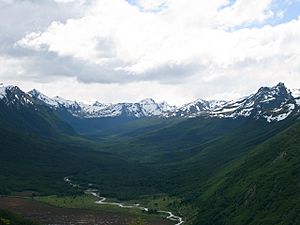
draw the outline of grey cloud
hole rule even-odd
[[[55,54],[43,52],[35,52],[16,45],[17,42],[29,33],[39,31],[45,31],[52,22],[55,21],[65,22],[68,18],[77,18],[83,15],[86,6],[90,5],[92,0],[87,0],[85,5],[77,4],[60,4],[52,0],[0,0],[0,58],[13,59],[20,62],[20,65],[23,66],[23,73],[20,74],[20,70],[13,73],[13,68],[10,68],[11,73],[7,74],[0,74],[3,77],[14,77],[25,76],[37,80],[43,81],[48,76],[56,74],[71,74],[71,68],[66,68],[64,61],[60,62],[58,57]],[[78,64],[74,62],[70,63],[71,60],[65,60],[68,64],[76,67]]]
[[[102,58],[111,58],[116,57],[116,50],[114,44],[114,42],[110,39],[106,38],[99,38],[97,41],[97,45],[95,46],[95,50],[96,50],[98,54],[97,57]]]
[[[189,77],[196,75],[201,76],[207,68],[205,66],[196,61],[190,61],[192,62],[178,63],[171,63],[173,62],[166,63],[148,71],[144,73],[141,77],[141,79],[148,80],[157,80],[161,82],[159,83],[166,84],[172,84],[181,83],[183,79],[187,79]]]
[[[73,4],[72,7],[68,4],[59,4],[52,0],[41,0],[0,0],[0,54],[4,52],[10,52],[14,51],[14,43],[15,43],[29,33],[37,31],[43,31],[54,21],[59,21],[64,22],[69,18],[73,18],[80,17],[83,12],[85,7],[78,4]]]
[[[198,64],[194,63],[182,65],[178,64],[166,64],[142,74],[135,74],[120,70],[115,70],[115,68],[124,66],[124,62],[114,59],[104,65],[100,65],[77,59],[70,57],[59,56],[55,53],[44,51],[36,51],[27,49],[19,49],[19,58],[25,61],[24,66],[24,72],[22,76],[29,78],[36,81],[42,81],[54,79],[54,77],[74,77],[79,81],[85,83],[127,83],[141,81],[151,81],[155,80],[165,84],[176,83],[180,83],[183,77],[185,79],[188,73],[189,77],[202,69]]]

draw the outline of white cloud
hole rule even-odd
[[[217,17],[217,24],[221,25],[225,27],[232,27],[241,25],[246,24],[257,23],[261,23],[270,18],[273,17],[274,13],[272,12],[270,8],[272,1],[273,0],[236,0],[235,4],[232,5],[228,7],[223,8],[220,12]]]
[[[166,6],[167,2],[166,0],[151,0],[153,1],[145,0],[136,0],[135,2],[137,6],[141,7],[142,9],[147,11],[148,10],[153,11],[151,10],[157,11],[158,9],[158,11],[162,9]]]
[[[76,2],[82,4],[86,1],[84,0],[54,0],[55,2],[60,3],[72,3]]]
[[[61,56],[70,56],[105,66],[113,64],[112,71],[121,71],[125,73],[142,74],[165,66],[169,67],[193,64],[195,60],[204,65],[208,61],[213,60],[217,62],[227,60],[227,51],[237,43],[230,39],[236,39],[234,35],[221,29],[214,29],[215,23],[221,23],[230,26],[234,20],[236,25],[256,20],[262,21],[265,17],[257,13],[257,18],[252,14],[257,11],[265,12],[270,1],[261,1],[265,4],[247,4],[243,1],[238,1],[232,6],[226,7],[220,11],[219,7],[228,2],[223,0],[205,1],[186,1],[181,0],[173,1],[159,1],[155,4],[168,4],[168,8],[159,13],[146,13],[122,0],[99,0],[86,12],[85,16],[79,19],[69,20],[65,23],[53,22],[46,32],[29,34],[18,43],[22,46],[38,49],[47,47],[50,52],[54,52]],[[245,16],[240,18],[239,11],[246,11]],[[214,20],[219,14],[219,21]],[[141,1],[144,5],[149,1]]]
[[[2,81],[6,79],[8,79],[12,77],[16,77],[21,75],[24,74],[24,62],[20,60],[12,58],[5,57],[1,57],[0,55],[0,71],[1,79]]]
[[[272,0],[238,0],[231,4],[229,0],[138,0],[133,5],[124,0],[94,0],[85,10],[80,12],[81,16],[60,21],[54,21],[45,29],[40,29],[23,36],[13,48],[27,52],[26,63],[22,66],[24,77],[30,75],[44,80],[52,76],[65,77],[60,79],[73,79],[87,84],[74,83],[77,87],[97,83],[103,87],[124,86],[127,91],[121,92],[131,97],[138,96],[141,90],[146,90],[147,97],[162,95],[170,100],[172,95],[174,100],[184,93],[189,93],[184,97],[189,100],[192,96],[210,98],[215,97],[222,98],[221,92],[233,97],[245,94],[254,90],[261,85],[272,85],[280,81],[293,85],[300,85],[299,75],[300,69],[300,20],[298,19],[281,25],[256,28],[252,25],[263,24],[275,15],[271,8]],[[78,4],[79,0],[55,0],[63,5]],[[104,88],[112,100],[118,97]],[[152,85],[147,90],[147,85]]]

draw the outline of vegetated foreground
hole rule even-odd
[[[42,224],[48,224],[65,225],[70,224],[75,225],[79,224],[108,225],[128,225],[135,219],[130,216],[125,214],[120,214],[113,212],[109,212],[86,210],[78,209],[58,208],[47,205],[33,200],[15,197],[0,197],[0,208],[3,209],[8,210],[14,213],[19,214],[30,220],[36,221]],[[173,223],[157,219],[151,219],[146,222],[147,225],[169,225]]]

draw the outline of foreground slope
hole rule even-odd
[[[299,187],[300,181],[300,123],[297,123],[286,130],[276,135],[252,150],[244,157],[238,159],[231,165],[231,169],[218,176],[210,178],[208,184],[195,203],[200,207],[196,224],[210,224],[219,225],[228,224],[232,225],[245,224],[253,225],[262,224],[279,224],[284,225],[300,223],[300,191]]]

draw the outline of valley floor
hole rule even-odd
[[[81,224],[82,225],[86,224],[91,225],[128,225],[136,218],[129,214],[113,212],[80,209],[62,208],[54,207],[34,200],[15,197],[0,197],[0,208],[3,209],[8,210],[14,213],[19,214],[30,220],[36,221],[42,224],[48,224],[65,225],[70,224],[77,225]],[[146,218],[147,225],[169,225],[174,224],[169,221],[157,218]]]

